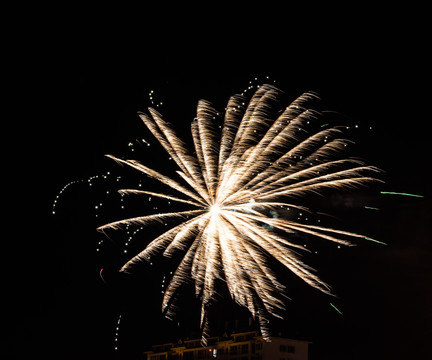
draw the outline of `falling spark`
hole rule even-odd
[[[135,160],[127,160],[108,155],[112,159],[123,165],[127,165],[157,180],[174,190],[175,194],[169,194],[130,189],[121,190],[122,194],[148,195],[192,206],[190,210],[161,213],[120,220],[101,226],[100,231],[131,225],[143,226],[155,222],[165,223],[172,219],[182,219],[181,223],[167,230],[149,243],[147,247],[124,265],[120,271],[131,272],[134,264],[149,260],[152,255],[162,254],[168,257],[179,251],[184,255],[165,291],[162,308],[168,318],[175,316],[174,294],[188,279],[193,278],[196,294],[201,300],[201,324],[204,338],[209,330],[207,310],[216,293],[216,281],[223,279],[233,300],[250,311],[259,321],[263,337],[270,337],[267,326],[269,315],[279,317],[284,308],[285,287],[278,279],[271,263],[276,260],[309,285],[327,294],[331,294],[331,288],[317,276],[312,268],[301,261],[299,251],[311,252],[305,246],[296,242],[298,235],[320,238],[341,245],[354,245],[349,239],[364,239],[379,242],[355,233],[314,224],[299,216],[298,221],[275,215],[280,208],[311,212],[301,204],[301,199],[330,189],[336,191],[355,188],[379,181],[375,176],[380,170],[357,159],[345,158],[346,145],[351,142],[345,138],[341,127],[320,126],[320,113],[310,108],[309,103],[318,99],[316,93],[306,92],[276,115],[275,109],[280,91],[272,85],[261,85],[249,101],[242,95],[234,95],[228,101],[221,132],[213,121],[219,114],[209,102],[202,100],[198,102],[197,115],[191,125],[194,152],[190,151],[159,112],[149,107],[149,115],[141,112],[139,116],[178,167],[177,179],[165,175]]]
[[[364,239],[370,241],[384,245],[388,245],[387,243],[376,240],[372,238],[368,237],[365,236]]]
[[[395,195],[406,196],[410,197],[423,198],[424,196],[422,195],[406,193],[396,192],[385,191],[381,191],[380,193],[386,195]]]
[[[343,315],[343,313],[332,303],[330,303],[330,306],[334,309],[341,315]]]
[[[376,211],[380,210],[380,209],[376,207],[364,206],[365,209],[372,210],[378,210]]]

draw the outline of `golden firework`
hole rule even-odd
[[[268,338],[267,315],[279,316],[284,307],[284,288],[268,260],[269,255],[311,286],[329,294],[331,288],[319,278],[312,269],[300,260],[299,249],[308,251],[292,239],[299,234],[316,237],[344,245],[351,245],[349,238],[366,238],[363,235],[280,217],[276,218],[268,214],[281,208],[308,209],[300,203],[304,197],[331,189],[338,190],[356,187],[378,181],[373,175],[380,171],[375,167],[365,165],[361,160],[341,157],[348,142],[339,126],[326,128],[313,126],[319,130],[311,133],[309,124],[318,121],[320,113],[310,108],[309,104],[317,99],[316,93],[306,92],[277,114],[274,110],[280,91],[272,85],[261,85],[249,101],[243,95],[233,95],[228,102],[221,131],[217,129],[214,120],[218,113],[209,102],[201,100],[198,104],[197,115],[191,125],[191,129],[194,149],[193,153],[156,110],[149,108],[149,114],[139,113],[140,118],[178,166],[178,179],[167,176],[134,160],[125,160],[109,155],[115,161],[130,166],[170,187],[177,195],[130,189],[120,190],[126,194],[145,194],[191,205],[191,210],[153,214],[116,221],[100,227],[101,231],[130,224],[146,225],[152,222],[179,218],[183,221],[166,231],[149,243],[146,248],[123,266],[122,271],[128,272],[132,265],[149,259],[150,255],[161,254],[170,256],[176,251],[184,251],[184,256],[176,270],[164,294],[163,311],[171,318],[174,310],[172,296],[187,279],[193,278],[196,294],[202,300],[201,323],[205,337],[208,326],[206,312],[207,306],[214,297],[216,279],[223,279],[233,300],[250,311],[253,316],[259,318],[262,334]]]

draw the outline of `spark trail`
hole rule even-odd
[[[311,92],[306,92],[280,111],[274,111],[279,102],[280,90],[270,85],[261,85],[249,101],[242,95],[233,95],[228,101],[221,132],[213,122],[218,113],[209,102],[201,100],[198,104],[196,118],[191,125],[194,152],[177,136],[172,127],[156,110],[149,108],[149,114],[139,113],[141,119],[178,166],[177,179],[165,175],[135,160],[127,160],[107,155],[120,164],[127,165],[159,181],[173,190],[172,194],[130,189],[121,190],[123,194],[149,195],[189,205],[191,210],[147,215],[113,222],[99,227],[100,232],[132,224],[139,225],[176,219],[183,220],[151,241],[143,250],[124,265],[120,271],[127,272],[137,263],[148,260],[150,256],[160,254],[171,257],[176,251],[184,254],[165,292],[162,307],[167,317],[173,317],[175,312],[174,295],[188,279],[193,278],[196,294],[201,300],[201,326],[205,338],[209,327],[207,309],[216,292],[215,284],[219,278],[224,281],[233,300],[250,311],[259,322],[263,336],[268,337],[267,319],[271,316],[279,316],[284,309],[285,289],[272,268],[270,257],[283,265],[306,283],[327,294],[331,293],[330,287],[320,279],[312,268],[301,261],[299,251],[309,251],[296,242],[296,235],[303,235],[322,239],[349,247],[354,239],[370,239],[360,234],[268,215],[282,207],[309,211],[302,203],[302,199],[330,190],[335,191],[348,190],[379,181],[376,176],[380,169],[366,165],[361,160],[345,157],[346,147],[349,143],[340,127],[321,126],[319,112],[310,108],[310,103],[317,100],[318,96]]]

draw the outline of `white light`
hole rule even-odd
[[[211,216],[217,216],[220,212],[221,209],[219,205],[218,204],[214,204],[209,207],[209,212]]]

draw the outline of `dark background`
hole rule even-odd
[[[4,321],[1,351],[5,358],[22,358],[37,355],[46,358],[138,358],[144,346],[170,338],[191,336],[198,317],[192,299],[180,329],[160,316],[160,282],[170,265],[141,269],[135,277],[123,278],[115,274],[124,259],[118,247],[105,241],[103,255],[95,252],[101,237],[95,230],[105,219],[95,218],[94,204],[99,198],[98,190],[81,183],[68,187],[61,199],[56,214],[52,216],[53,202],[63,186],[73,180],[86,179],[109,169],[123,173],[102,156],[107,153],[127,153],[127,142],[149,137],[136,114],[150,105],[148,94],[151,89],[164,104],[161,110],[181,133],[186,133],[199,99],[209,99],[222,109],[229,96],[246,88],[250,80],[270,76],[291,100],[307,89],[319,92],[327,108],[341,112],[351,121],[374,126],[363,139],[362,155],[385,170],[386,190],[422,194],[424,198],[389,197],[378,204],[385,210],[365,227],[375,232],[388,246],[364,246],[328,255],[321,273],[334,287],[339,298],[327,299],[307,290],[300,290],[288,307],[288,317],[282,328],[287,335],[314,341],[311,359],[419,359],[428,357],[432,298],[431,294],[430,191],[428,174],[430,162],[429,137],[430,61],[427,43],[427,28],[421,20],[421,10],[406,12],[401,9],[395,13],[346,12],[343,16],[321,17],[319,24],[302,12],[298,26],[287,27],[293,15],[275,18],[262,14],[241,22],[234,16],[209,22],[202,18],[186,30],[186,20],[167,24],[165,17],[148,25],[149,12],[129,30],[110,18],[94,24],[94,17],[66,20],[62,17],[20,27],[20,35],[11,27],[9,62],[4,69],[7,91],[3,138],[5,212],[7,216],[3,228],[3,249]],[[106,216],[110,221],[119,217],[118,207],[113,206]],[[330,301],[343,311],[342,317],[328,305]],[[100,268],[105,268],[106,285],[99,276]],[[230,308],[231,313],[222,315],[235,317],[236,308]],[[116,326],[121,313],[121,325],[116,336]],[[116,337],[120,349],[114,351]]]

